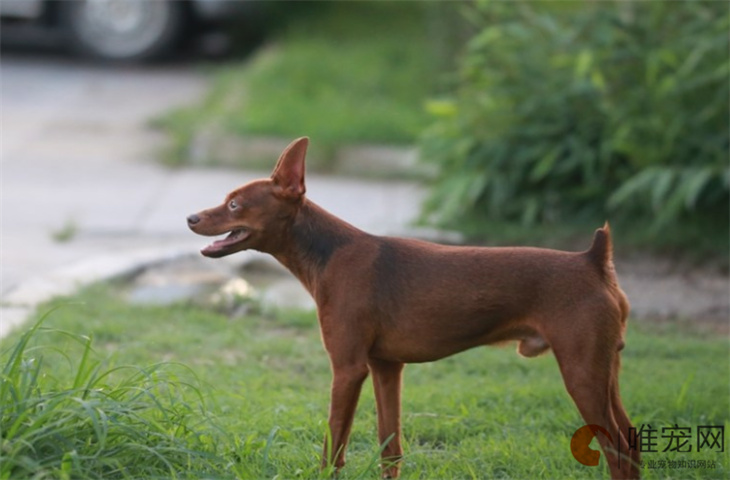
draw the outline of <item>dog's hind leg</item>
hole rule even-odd
[[[639,478],[640,454],[638,447],[631,449],[628,448],[629,442],[628,442],[630,430],[633,426],[623,406],[619,391],[619,383],[618,379],[620,367],[620,355],[618,352],[615,356],[612,372],[612,380],[610,389],[611,397],[611,405],[614,417],[618,424],[622,442],[621,447],[622,459],[622,465],[624,461],[631,463],[631,468],[629,472],[628,478]]]
[[[597,438],[606,458],[612,479],[638,478],[638,470],[632,467],[632,463],[625,458],[619,459],[618,452],[629,455],[628,444],[620,431],[619,422],[624,423],[627,419],[620,405],[614,401],[618,394],[614,370],[618,353],[618,348],[621,343],[619,323],[609,318],[591,319],[577,317],[573,323],[569,333],[564,331],[559,334],[552,335],[548,339],[555,353],[567,391],[574,401],[587,425],[597,425],[609,432],[611,438],[599,433]],[[615,413],[622,413],[617,419]],[[588,331],[591,335],[585,336]]]

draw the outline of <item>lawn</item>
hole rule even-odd
[[[323,155],[335,148],[354,143],[413,144],[430,120],[424,105],[439,83],[439,60],[430,43],[434,36],[433,17],[437,12],[434,7],[413,2],[333,2],[302,4],[286,15],[288,21],[279,17],[279,28],[270,32],[268,39],[250,58],[234,61],[214,69],[211,74],[211,87],[202,100],[195,105],[170,112],[155,122],[171,135],[174,147],[166,158],[170,164],[191,162],[191,152],[205,135],[278,137],[287,139],[308,135],[315,140]],[[219,161],[214,151],[203,161],[213,163]],[[241,158],[242,165],[250,166],[251,158]]]
[[[235,318],[187,303],[170,307],[130,306],[115,296],[116,285],[96,285],[71,298],[58,299],[39,311],[50,312],[16,361],[10,361],[21,336],[19,331],[2,341],[3,384],[0,393],[0,478],[318,478],[320,449],[326,426],[330,372],[313,313],[284,312],[273,317],[256,314]],[[584,423],[563,388],[554,357],[520,358],[512,348],[480,348],[434,363],[406,367],[403,400],[404,478],[609,478],[602,460],[601,468],[584,467],[573,459],[568,448],[572,433]],[[649,424],[659,431],[659,453],[644,453],[644,461],[715,461],[715,468],[658,468],[645,470],[645,478],[728,478],[729,453],[696,452],[694,437],[700,425],[730,427],[730,354],[728,340],[633,320],[623,357],[622,393],[627,410],[636,425]],[[352,433],[347,465],[340,478],[377,478],[377,446],[374,398],[368,382],[363,392]],[[692,453],[663,453],[662,427],[691,427]],[[43,397],[32,408],[22,408],[22,398]]]

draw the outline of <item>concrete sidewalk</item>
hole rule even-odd
[[[0,336],[25,318],[38,303],[60,294],[68,294],[82,284],[126,273],[156,262],[196,253],[208,241],[187,230],[186,215],[220,203],[228,191],[252,179],[268,176],[269,172],[193,169],[170,170],[153,163],[164,138],[146,126],[150,118],[202,94],[205,83],[195,72],[177,67],[170,70],[109,70],[60,61],[41,63],[3,58],[1,107],[2,111],[2,223],[0,251],[0,290],[2,297],[0,316]],[[378,182],[310,175],[307,180],[309,198],[364,230],[382,234],[400,234],[416,218],[423,193],[417,185],[407,182]]]
[[[102,171],[71,174],[60,169],[42,181],[28,178],[24,183],[17,171],[11,188],[4,190],[2,264],[3,285],[0,334],[24,319],[38,304],[55,296],[71,293],[81,285],[129,273],[149,265],[196,253],[210,240],[195,235],[187,229],[185,218],[188,214],[219,203],[227,192],[242,183],[263,176],[255,173],[233,171],[178,170],[120,164],[116,166],[110,165]],[[417,216],[421,190],[411,183],[374,183],[344,178],[312,177],[308,179],[309,197],[335,214],[368,231],[384,234],[402,234],[409,223]],[[53,240],[51,233],[63,218],[72,218],[74,232],[68,241],[61,243]],[[40,198],[56,198],[47,206],[40,200],[28,202],[23,186],[41,192]]]

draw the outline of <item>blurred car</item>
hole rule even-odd
[[[69,0],[65,1],[49,0],[0,0],[0,18],[4,24],[9,22],[31,24],[61,32],[60,39],[79,53],[101,59],[113,61],[136,61],[159,57],[172,51],[179,43],[187,32],[251,14],[253,2],[226,0]]]

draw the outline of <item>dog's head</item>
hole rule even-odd
[[[303,137],[292,142],[282,153],[270,178],[251,182],[235,190],[227,195],[223,204],[191,215],[187,218],[188,225],[192,231],[200,235],[213,236],[228,234],[225,238],[216,241],[201,250],[202,255],[216,258],[225,256],[242,250],[251,249],[270,252],[276,249],[287,227],[292,221],[304,200],[305,188],[304,178],[305,168],[305,157],[309,138]]]

